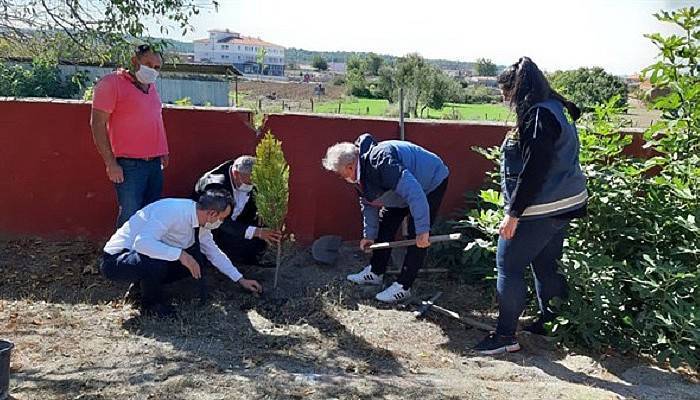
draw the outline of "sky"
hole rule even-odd
[[[191,20],[195,31],[183,37],[177,29],[170,29],[167,37],[187,41],[206,37],[209,29],[228,29],[284,46],[321,51],[363,51],[400,56],[410,52],[417,52],[427,58],[440,58],[470,62],[482,57],[491,59],[499,65],[511,64],[524,55],[531,57],[541,68],[549,71],[599,66],[616,75],[634,74],[653,62],[658,52],[655,46],[642,35],[655,32],[671,33],[670,24],[658,22],[652,14],[661,10],[670,10],[686,6],[700,7],[700,0],[515,0],[463,1],[355,0],[349,1],[315,0],[221,0],[218,12],[209,7]],[[152,32],[157,32],[159,27],[151,23]]]

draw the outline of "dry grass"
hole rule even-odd
[[[122,298],[125,286],[114,286],[93,273],[99,251],[89,243],[49,243],[26,240],[0,244],[0,272],[4,278],[0,290],[0,328],[3,335],[17,344],[13,353],[11,392],[15,399],[333,399],[515,399],[598,399],[639,398],[680,400],[698,398],[700,387],[673,372],[657,369],[630,359],[613,356],[567,354],[541,338],[523,337],[524,352],[497,358],[477,356],[467,350],[483,336],[483,332],[469,330],[455,322],[437,317],[421,321],[414,319],[411,306],[385,307],[372,300],[373,292],[345,284],[341,277],[364,264],[364,256],[344,248],[338,267],[316,265],[304,250],[289,259],[281,276],[282,289],[258,299],[250,296],[212,272],[210,306],[196,306],[196,291],[185,281],[172,288],[178,304],[179,317],[168,320],[144,318]],[[426,297],[438,289],[444,292],[439,304],[492,322],[492,301],[483,288],[464,286],[444,277],[420,277],[415,289],[419,297]],[[270,285],[273,270],[243,270]]]

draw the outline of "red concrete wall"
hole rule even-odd
[[[104,165],[93,144],[89,126],[90,105],[77,102],[45,102],[0,100],[0,156],[3,178],[0,182],[0,236],[36,235],[50,237],[85,237],[102,240],[112,232],[117,210],[115,191],[105,175]],[[262,130],[270,130],[280,139],[291,168],[289,209],[287,227],[303,245],[324,234],[341,234],[346,240],[358,239],[361,234],[361,219],[355,190],[338,177],[322,168],[321,161],[328,147],[339,141],[353,141],[363,132],[371,132],[378,140],[399,139],[399,124],[394,120],[315,115],[286,114],[267,116]],[[253,154],[257,139],[256,132],[250,125],[250,113],[238,111],[165,108],[164,116],[171,152],[171,163],[165,174],[164,196],[188,196],[197,178],[205,171],[220,162],[243,153]],[[450,169],[450,181],[440,214],[446,216],[463,207],[465,191],[478,189],[484,181],[485,172],[494,167],[492,163],[470,149],[474,146],[486,147],[499,145],[507,128],[500,124],[413,121],[406,124],[405,138],[427,148],[441,156]],[[644,153],[639,138],[635,138],[631,153]]]
[[[272,115],[267,118],[263,129],[272,131],[281,141],[291,170],[290,183],[290,201],[287,227],[304,244],[321,235],[328,234],[339,234],[348,240],[361,238],[361,219],[357,197],[353,188],[338,177],[322,168],[321,161],[328,147],[340,141],[353,141],[363,132],[371,132],[377,140],[399,139],[399,127],[398,122],[384,119],[368,119],[306,115]],[[465,191],[478,189],[484,181],[484,173],[494,165],[471,150],[472,145],[486,147],[500,144],[506,131],[505,126],[480,124],[411,122],[406,124],[405,139],[412,141],[440,155],[450,168],[450,182],[440,215],[447,215],[464,206]]]
[[[107,179],[103,163],[93,143],[89,126],[90,105],[73,102],[0,101],[0,157],[3,177],[0,181],[0,236],[38,235],[49,237],[69,237],[82,236],[95,239],[107,238],[112,231],[117,212],[116,197],[112,184]],[[163,112],[171,152],[170,167],[165,170],[164,196],[188,196],[198,176],[208,168],[235,155],[253,152],[257,134],[249,126],[250,116],[248,112],[203,111],[191,109],[178,109],[166,108]]]

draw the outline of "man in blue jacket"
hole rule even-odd
[[[377,143],[370,133],[365,133],[353,144],[348,142],[338,143],[328,148],[323,164],[324,168],[337,174],[348,182],[355,185],[358,192],[363,219],[363,238],[360,243],[360,248],[365,251],[376,241],[393,241],[404,218],[409,214],[409,238],[416,238],[416,245],[409,247],[399,278],[389,287],[375,296],[377,300],[389,303],[400,301],[410,296],[410,288],[424,262],[429,242],[430,229],[443,198],[448,182],[449,170],[442,160],[435,154],[417,145],[404,141],[390,140]],[[390,257],[390,249],[373,251],[369,265],[358,273],[349,275],[347,279],[355,283],[365,285],[380,285]]]

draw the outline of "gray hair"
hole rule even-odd
[[[244,155],[239,157],[234,161],[233,165],[233,169],[238,172],[247,175],[251,175],[256,158],[249,155]]]
[[[356,160],[359,154],[359,148],[351,142],[342,142],[341,143],[337,143],[327,149],[326,156],[322,161],[323,167],[327,170],[337,172],[342,168],[350,164]]]

